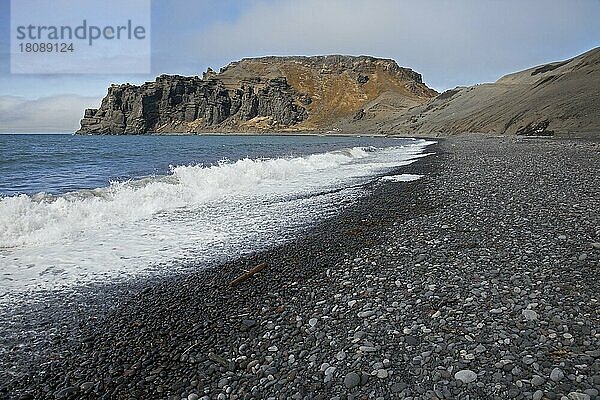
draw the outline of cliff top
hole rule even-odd
[[[246,79],[258,76],[268,78],[287,75],[294,72],[312,72],[320,75],[339,74],[350,72],[368,74],[380,70],[397,75],[400,79],[413,81],[417,83],[422,83],[422,76],[409,68],[400,67],[395,60],[362,55],[358,56],[340,55],[323,55],[321,56],[269,56],[250,58],[244,58],[239,61],[235,61],[220,69],[218,77],[226,81],[232,79]]]

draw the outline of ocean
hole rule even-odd
[[[291,136],[111,136],[37,135],[0,135],[0,302],[7,304],[13,299],[26,300],[42,292],[74,289],[83,286],[206,267],[295,238],[310,226],[338,212],[366,193],[365,184],[379,181],[397,167],[407,164],[424,155],[429,142],[425,140],[373,137]],[[383,178],[399,181],[418,179],[414,176]]]

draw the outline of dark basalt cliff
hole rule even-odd
[[[86,109],[78,134],[123,134],[270,131],[308,131],[334,129],[338,124],[375,115],[378,109],[371,107],[381,99],[400,111],[419,104],[438,94],[423,84],[419,74],[409,69],[399,67],[395,61],[363,56],[318,56],[314,57],[268,57],[245,59],[230,64],[217,73],[209,69],[202,78],[161,75],[154,81],[139,86],[127,84],[111,86],[99,109]],[[390,95],[395,101],[390,104]]]
[[[242,121],[247,121],[260,116],[271,117],[279,124],[287,126],[296,124],[307,118],[307,111],[301,106],[294,103],[294,92],[284,78],[269,79],[265,82],[248,83],[244,82],[236,90],[228,90],[219,79],[211,79],[203,80],[196,77],[168,76],[163,74],[154,81],[140,86],[126,85],[115,85],[111,86],[99,109],[86,109],[79,133],[117,134],[124,133],[138,134],[152,132],[179,132],[183,129],[201,126],[217,126],[234,115]]]

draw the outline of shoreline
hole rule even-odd
[[[410,135],[406,136],[400,135],[392,135],[381,133],[361,134],[359,133],[343,132],[338,133],[313,131],[273,131],[257,132],[253,131],[251,132],[188,132],[156,133],[132,134],[85,134],[71,133],[72,136],[158,136],[311,136],[334,137],[388,137],[409,138],[413,137]],[[415,135],[420,138],[433,137],[431,136],[427,136]]]
[[[385,133],[381,132],[375,133],[343,132],[336,133],[326,132],[305,131],[291,132],[279,131],[267,132],[211,132],[189,133],[156,133],[134,134],[84,134],[55,132],[43,133],[20,132],[12,133],[8,132],[0,133],[0,135],[53,135],[114,137],[115,136],[228,136],[282,136],[337,137],[372,137],[409,139],[411,138],[437,140],[462,138],[466,137],[497,138],[526,140],[537,141],[552,140],[573,141],[581,140],[595,142],[600,141],[600,137],[598,133],[588,131],[569,133],[557,133],[550,135],[531,136],[496,133],[472,132],[447,134],[430,132],[424,133],[415,132],[397,133]]]
[[[389,173],[425,175],[415,182],[372,182],[369,195],[335,217],[322,222],[296,240],[213,269],[121,287],[112,294],[110,286],[87,304],[71,298],[72,315],[61,321],[60,304],[40,305],[38,316],[51,308],[58,313],[45,322],[49,336],[26,351],[38,351],[29,374],[1,382],[0,395],[9,398],[204,398],[232,399],[259,398],[453,398],[494,399],[559,398],[575,392],[595,398],[600,381],[597,322],[598,282],[592,279],[600,254],[591,244],[599,241],[598,210],[593,208],[600,191],[593,183],[598,167],[598,145],[591,142],[546,140],[540,141],[473,136],[442,139],[426,151],[436,153]],[[228,286],[231,280],[263,261],[270,266],[234,289]],[[31,358],[20,358],[14,341],[9,362],[31,363]],[[578,207],[560,206],[567,201]]]
[[[193,273],[193,267],[189,266],[173,273],[165,272],[152,276],[144,276],[105,284],[97,283],[88,284],[75,290],[68,289],[53,291],[42,291],[34,294],[35,299],[11,308],[0,309],[0,330],[4,329],[7,333],[5,343],[0,337],[0,347],[18,347],[29,342],[35,343],[35,348],[24,351],[30,355],[18,354],[15,359],[2,361],[3,354],[0,350],[0,372],[3,368],[3,364],[9,366],[20,362],[19,368],[28,367],[21,361],[31,356],[44,360],[47,356],[39,353],[52,353],[56,337],[64,338],[78,347],[80,339],[90,336],[81,330],[79,316],[83,316],[91,321],[96,321],[102,318],[108,318],[111,313],[125,302],[132,301],[138,296],[149,293],[153,288],[172,285],[179,285],[191,278],[204,279],[208,282],[218,281],[225,285],[240,274],[245,269],[252,267],[254,260],[260,260],[272,253],[276,254],[282,248],[289,248],[299,241],[304,242],[308,237],[321,236],[320,232],[329,230],[323,226],[336,225],[339,215],[309,228],[293,241],[280,245],[214,266],[199,266],[199,271]],[[390,175],[407,171],[413,172],[417,168],[420,173],[426,173],[419,165],[432,156],[418,157],[411,163],[389,172]],[[5,376],[0,373],[0,382],[8,382],[15,378],[8,371]],[[69,329],[62,329],[59,325],[68,320]],[[434,144],[427,147],[424,152],[429,153],[438,144]],[[364,186],[371,186],[377,185],[378,178],[374,178],[373,182]],[[53,304],[46,304],[49,298],[54,298]],[[4,392],[0,384],[0,399]],[[47,327],[51,327],[51,333],[46,332]],[[49,345],[49,349],[42,348]],[[425,169],[431,168],[428,164]]]

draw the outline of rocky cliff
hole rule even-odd
[[[128,84],[111,86],[98,109],[86,109],[78,134],[124,134],[198,132],[290,131],[311,131],[340,130],[340,126],[370,119],[390,111],[401,112],[423,103],[437,94],[423,83],[420,75],[410,69],[399,67],[395,61],[363,56],[317,56],[313,57],[268,57],[245,59],[229,64],[217,73],[209,69],[201,78],[161,75],[154,81],[138,86]]]
[[[600,133],[600,51],[599,47],[571,59],[539,66],[505,76],[493,83],[477,85],[470,87],[459,87],[445,92],[423,104],[388,119],[378,130],[385,133],[421,134],[425,135],[475,132],[496,134],[545,135],[568,133]]]

